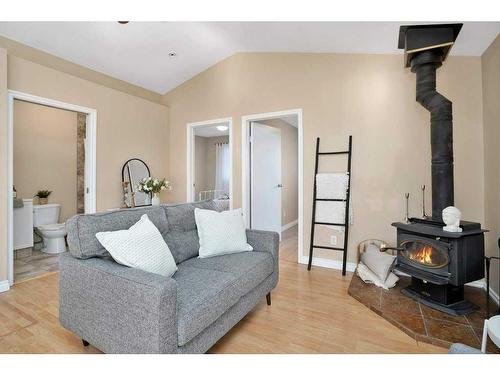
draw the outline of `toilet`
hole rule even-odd
[[[61,205],[59,204],[46,204],[44,205],[33,205],[33,227],[36,228],[43,238],[43,246],[42,251],[49,254],[57,254],[66,251],[66,247],[65,238],[66,234],[65,223],[58,223]]]

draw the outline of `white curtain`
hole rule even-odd
[[[216,143],[216,167],[215,190],[220,190],[225,192],[225,194],[229,195],[229,181],[230,169],[229,161],[230,163],[229,154],[229,143]]]

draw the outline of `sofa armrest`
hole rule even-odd
[[[247,239],[248,243],[253,247],[254,251],[268,252],[272,255],[274,262],[274,269],[277,274],[279,271],[279,234],[275,232],[267,231],[246,229]]]
[[[60,309],[59,318],[62,325],[103,351],[109,353],[171,353],[177,350],[177,328],[176,307],[177,287],[174,279],[123,266],[110,259],[94,258],[83,260],[77,259],[67,253],[60,256]]]

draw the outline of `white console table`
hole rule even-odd
[[[15,208],[13,213],[14,219],[13,223],[14,239],[14,250],[22,249],[30,247],[33,247],[33,199],[23,199],[23,207],[19,208]]]

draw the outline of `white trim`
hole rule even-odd
[[[10,284],[9,280],[2,280],[4,281],[0,281],[0,293],[8,291],[10,288]]]
[[[490,286],[490,295],[497,304],[500,305],[500,298],[499,294],[497,294]],[[486,286],[483,287],[486,289]]]
[[[313,257],[312,261],[312,265],[331,269],[342,270],[342,261],[338,260],[329,259],[323,258]],[[347,272],[354,272],[358,264],[350,262],[347,262],[346,267]],[[308,264],[308,256],[303,256],[299,258],[299,264]]]
[[[479,288],[487,289],[486,288],[486,284],[484,279],[480,279],[466,284],[468,286]]]
[[[249,226],[248,213],[250,204],[249,199],[249,146],[249,123],[252,121],[264,120],[293,115],[297,115],[298,119],[297,130],[298,128],[298,249],[297,258],[299,263],[302,256],[303,246],[303,197],[304,193],[303,172],[303,167],[304,163],[303,156],[303,109],[294,109],[290,110],[241,116],[241,144],[242,174],[241,180],[242,186],[242,209],[247,226]]]
[[[486,281],[483,277],[483,279],[477,280],[473,282],[468,283],[465,285],[479,288],[481,288],[486,291]],[[491,288],[491,284],[490,287],[490,297],[498,304],[500,304],[500,296]]]
[[[205,127],[212,126],[215,124],[228,123],[229,143],[230,171],[229,189],[230,203],[230,209],[232,209],[234,204],[233,183],[233,124],[232,117],[196,122],[188,123],[186,128],[187,132],[186,137],[187,146],[186,155],[186,202],[191,202],[195,200],[193,186],[194,176],[193,178],[195,157],[194,153],[195,151],[194,142],[194,129],[198,127]]]
[[[83,113],[87,115],[86,139],[88,140],[85,162],[85,169],[91,172],[86,175],[85,188],[89,190],[88,205],[85,206],[86,213],[96,213],[96,148],[97,126],[97,111],[94,109],[50,99],[12,90],[8,90],[7,104],[8,112],[8,141],[7,164],[8,174],[7,187],[7,205],[8,213],[7,222],[8,230],[7,234],[8,254],[7,258],[8,266],[8,279],[11,286],[13,283],[13,217],[12,193],[13,179],[13,157],[14,101],[15,99],[56,108]]]
[[[281,230],[282,232],[291,228],[297,225],[298,223],[298,219],[297,219],[293,221],[288,223],[288,224],[283,225],[281,228]]]

